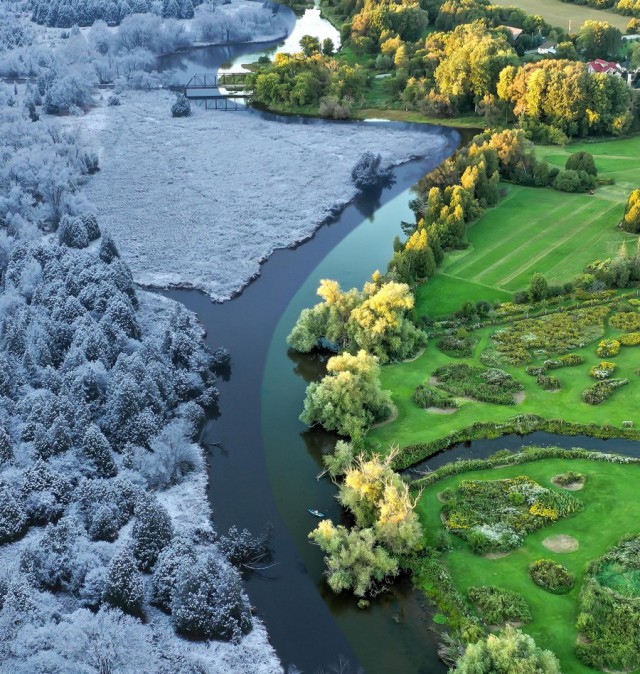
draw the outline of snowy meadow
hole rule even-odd
[[[101,171],[90,179],[84,191],[97,208],[101,221],[114,233],[138,283],[156,287],[180,286],[201,289],[216,301],[228,299],[259,273],[260,265],[275,248],[288,247],[309,237],[334,210],[350,201],[357,192],[351,180],[351,169],[365,150],[381,154],[384,165],[402,163],[414,157],[440,153],[447,140],[436,132],[400,131],[366,123],[336,123],[304,124],[269,121],[253,113],[205,111],[195,107],[190,119],[172,119],[168,113],[173,97],[169,92],[125,92],[118,107],[103,104],[82,117],[67,120],[68,126],[91,140],[100,156]]]

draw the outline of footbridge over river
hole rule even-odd
[[[245,72],[226,72],[212,75],[202,74],[195,74],[184,87],[184,93],[186,97],[207,109],[226,110],[239,110],[244,109],[246,104],[252,96],[252,91],[247,88],[247,76],[251,73]]]

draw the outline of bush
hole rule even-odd
[[[459,406],[458,402],[451,396],[427,384],[424,384],[417,387],[413,395],[414,402],[419,406],[426,409],[430,407],[445,408],[454,408]]]
[[[172,115],[174,118],[183,117],[187,117],[191,115],[191,104],[188,98],[183,94],[177,94],[176,99],[172,105],[171,110]]]
[[[438,340],[438,348],[444,353],[452,357],[470,357],[473,353],[473,349],[476,342],[467,336],[463,337],[459,337],[458,335],[447,335]]]
[[[513,393],[524,389],[523,385],[506,372],[496,368],[487,369],[482,367],[465,364],[449,364],[436,369],[432,374],[437,378],[440,388],[454,395],[471,397],[477,400],[496,404],[511,405],[517,404]]]
[[[584,474],[577,472],[572,471],[568,471],[564,473],[556,476],[553,480],[555,484],[562,486],[566,486],[585,482],[586,478]]]
[[[640,345],[640,332],[634,332],[630,333],[626,333],[619,336],[618,340],[622,346],[636,346]]]
[[[120,106],[121,104],[120,98],[117,95],[113,94],[109,96],[108,101],[108,105],[111,106]]]
[[[613,357],[617,355],[620,350],[621,344],[618,340],[612,339],[607,339],[600,341],[596,350],[597,356],[603,358]]]
[[[534,561],[529,568],[529,572],[532,579],[535,583],[544,589],[554,594],[564,594],[568,592],[573,588],[575,581],[574,576],[563,566],[549,559]]]
[[[635,312],[618,312],[611,317],[609,321],[610,326],[628,332],[640,331],[640,314]]]
[[[617,367],[615,363],[606,361],[602,361],[597,365],[592,366],[590,369],[589,374],[596,379],[601,380],[609,379]]]
[[[559,390],[562,386],[561,382],[556,376],[552,376],[541,374],[537,376],[536,382],[539,386],[545,390]]]
[[[518,593],[492,586],[470,587],[467,593],[470,601],[474,603],[483,621],[489,625],[501,625],[508,622],[530,623],[532,619],[530,609],[525,599]]]
[[[381,168],[381,154],[375,155],[370,152],[365,152],[356,163],[351,172],[352,181],[359,190],[364,191],[372,191],[391,184],[394,180],[393,167]]]
[[[598,405],[603,403],[613,395],[616,389],[629,383],[627,379],[611,379],[603,381],[599,381],[591,387],[582,392],[581,399],[586,403],[592,405]]]

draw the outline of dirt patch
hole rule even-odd
[[[578,540],[568,535],[560,534],[544,539],[542,543],[544,547],[555,553],[569,553],[578,550],[580,546]]]
[[[525,400],[526,396],[526,392],[524,390],[513,393],[516,404],[520,404]]]
[[[511,553],[511,551],[507,552],[496,552],[488,553],[483,556],[485,559],[489,559],[491,560],[503,558],[509,556]]]
[[[437,377],[433,376],[431,376],[428,381],[428,383],[434,386],[438,386],[439,385],[439,381]]]
[[[429,407],[425,409],[428,412],[438,414],[452,414],[458,411],[458,408],[454,407],[438,408],[440,407]]]
[[[398,408],[394,406],[391,416],[384,420],[372,425],[371,428],[372,429],[378,428],[384,426],[393,422],[397,419],[398,415]]]
[[[560,488],[570,491],[578,491],[584,488],[586,482],[584,479],[579,481],[574,482],[567,484],[562,484],[557,481],[560,476],[555,476],[551,481],[554,485]]]

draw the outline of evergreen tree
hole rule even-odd
[[[92,472],[95,472],[98,477],[107,478],[114,477],[117,473],[117,468],[113,458],[110,445],[107,439],[95,425],[91,425],[87,430],[83,439],[82,451],[87,460],[92,463]]]
[[[193,566],[197,559],[193,545],[183,538],[177,538],[161,552],[153,571],[153,575],[151,583],[152,603],[169,612],[171,612],[174,593],[179,580],[186,572],[187,568]]]
[[[126,613],[133,615],[141,615],[143,606],[144,594],[143,582],[137,570],[135,561],[130,549],[125,547],[113,557],[108,570],[105,591],[105,601]]]
[[[169,545],[173,537],[173,528],[169,514],[163,506],[154,498],[147,497],[141,500],[136,509],[136,519],[133,526],[132,533],[133,544],[132,550],[141,570],[148,572],[152,570],[162,550]]]
[[[115,259],[120,257],[117,247],[110,234],[106,232],[102,237],[99,250],[99,256],[102,261],[106,263],[111,263]]]
[[[16,492],[7,485],[0,485],[0,544],[5,544],[18,538],[24,534],[27,528],[28,520],[24,502]]]
[[[197,639],[216,639],[227,640],[236,639],[249,632],[252,626],[249,603],[243,594],[240,578],[236,571],[226,563],[209,553],[204,559],[195,564],[186,567],[176,587],[172,605],[172,618],[178,633]]]

